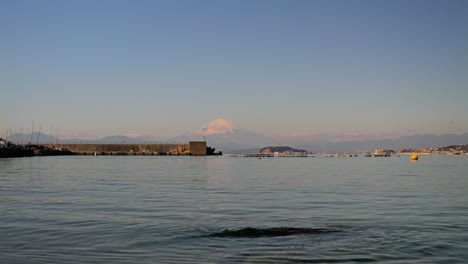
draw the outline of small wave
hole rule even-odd
[[[327,233],[338,232],[340,231],[335,229],[317,228],[294,228],[290,227],[268,228],[263,228],[265,229],[248,227],[243,229],[235,230],[226,230],[208,235],[211,237],[232,237],[236,238],[237,237],[241,238],[244,237],[248,238],[265,237],[288,236],[292,235],[315,234],[322,234]]]

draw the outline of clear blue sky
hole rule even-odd
[[[166,137],[174,136],[195,128],[217,117],[231,119],[244,128],[271,135],[315,134],[322,133],[391,134],[426,133],[468,133],[468,1],[378,1],[301,1],[297,0],[265,1],[191,1],[117,1],[45,1],[0,0],[0,130],[29,128],[33,120],[47,132],[51,127],[60,129],[63,134],[98,136],[135,133]]]

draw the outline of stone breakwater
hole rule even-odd
[[[76,155],[189,155],[190,147],[189,149],[189,144],[62,144],[59,146],[55,145],[53,146],[58,147],[64,149],[68,149]],[[48,147],[52,147],[52,145],[45,145]]]

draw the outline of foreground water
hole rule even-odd
[[[410,162],[408,156],[384,158],[269,158],[262,159],[219,157],[75,157],[43,157],[8,159],[0,159],[0,263],[293,263],[336,263],[373,262],[398,263],[462,263],[468,260],[468,156],[422,156],[418,162]],[[247,227],[260,228],[290,227],[295,228],[317,228],[339,232],[271,237],[217,237],[211,235],[226,230],[242,229]]]

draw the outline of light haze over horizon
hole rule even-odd
[[[41,124],[45,133],[58,127],[62,137],[96,137],[119,134],[132,136],[145,135],[172,137],[194,129],[218,117],[230,119],[241,127],[270,136],[303,136],[320,134],[387,135],[468,133],[468,1],[156,1],[0,1],[0,130],[30,128],[34,119],[36,130]]]

